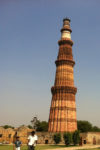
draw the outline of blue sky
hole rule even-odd
[[[48,120],[50,104],[52,95],[50,89],[54,84],[55,74],[56,68],[54,62],[56,60],[59,48],[57,43],[61,35],[60,30],[63,24],[62,20],[67,16],[71,19],[72,37],[73,42],[74,40],[73,51],[74,59],[76,63],[74,71],[75,86],[79,89],[76,96],[77,112],[77,120],[87,120],[96,125],[100,127],[100,118],[99,120],[100,112],[100,66],[99,68],[100,62],[100,1],[98,0],[42,0],[4,0],[0,0],[0,125],[9,124],[17,126],[24,124],[29,124],[33,116],[37,115],[40,120]]]

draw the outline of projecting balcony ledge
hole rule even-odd
[[[57,42],[59,43],[57,44],[61,45],[68,44],[72,46],[73,45],[73,41],[71,39],[67,38],[63,38]]]
[[[63,59],[61,60],[56,60],[55,62],[56,66],[66,64],[71,65],[73,67],[75,65],[75,61],[73,60],[67,59]]]
[[[71,28],[68,26],[66,26],[62,28],[61,31],[61,32],[65,31],[69,31],[72,32]]]
[[[76,94],[77,90],[77,88],[76,87],[64,86],[53,86],[51,89],[52,94],[59,92],[64,93],[71,93]]]

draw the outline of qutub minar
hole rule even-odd
[[[75,64],[74,60],[73,59],[72,48],[73,42],[71,39],[71,33],[72,31],[70,27],[70,20],[69,18],[65,18],[63,21],[63,26],[61,30],[61,38],[58,42],[59,46],[59,50],[57,60],[55,61],[56,67],[56,73],[54,86],[51,89],[52,94],[52,98],[50,110],[49,119],[49,124],[48,131],[51,132],[72,132],[76,130],[77,130],[76,110],[76,108],[75,95],[77,91],[77,89],[74,85],[74,77],[73,68]]]

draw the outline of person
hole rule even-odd
[[[14,141],[14,145],[16,149],[16,150],[20,150],[20,148],[22,144],[23,143],[19,140],[19,136],[17,136],[16,139],[15,143]]]
[[[30,136],[29,134],[28,141],[28,150],[35,150],[35,147],[37,143],[38,138],[36,134],[35,135],[35,131],[32,131]]]

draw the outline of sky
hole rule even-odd
[[[68,17],[71,19],[71,24],[72,32],[71,37],[74,42],[73,49],[73,53],[76,64],[74,68],[74,77],[75,85],[78,90],[76,95],[77,117],[78,120],[87,120],[96,126],[100,127],[100,1],[98,0],[8,0],[0,0],[0,125],[8,124],[16,127],[24,124],[27,125],[29,124],[33,117],[37,115],[38,119],[48,121],[49,116],[49,112],[52,95],[51,94],[51,88],[54,84],[55,74],[56,70],[55,61],[57,57],[59,47],[58,46],[58,41],[61,37],[60,29],[62,28],[63,22],[63,18]]]

